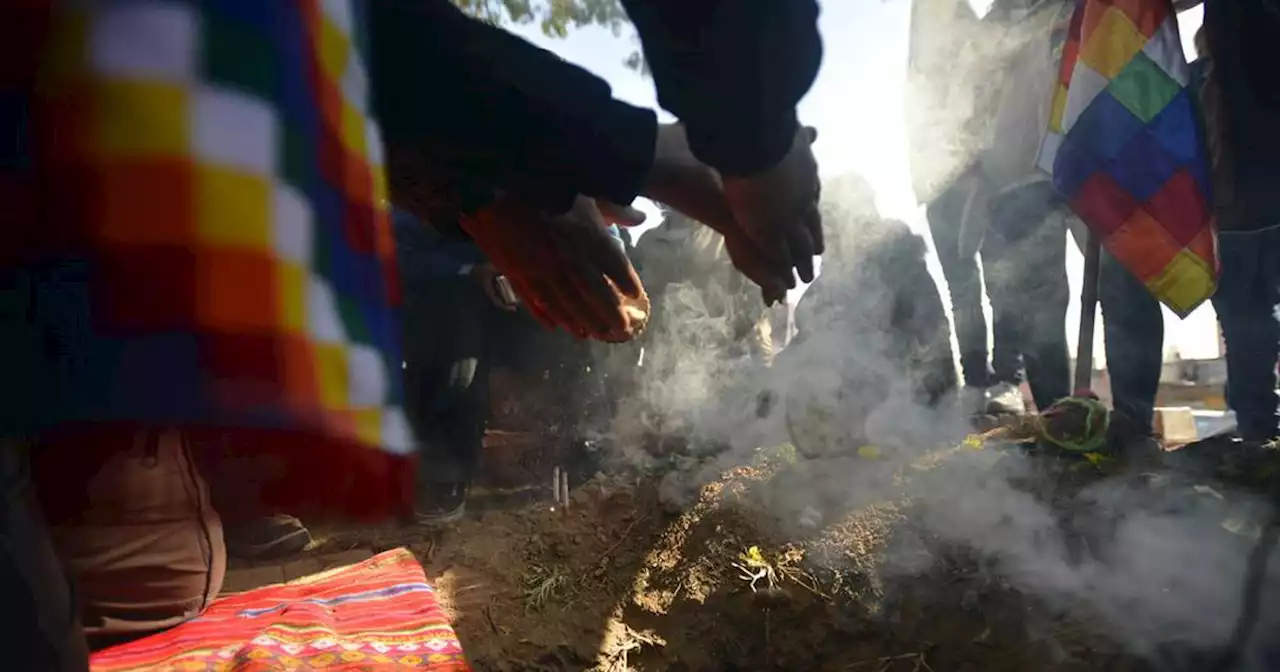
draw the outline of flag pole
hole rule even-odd
[[[1098,300],[1099,271],[1100,263],[1100,240],[1092,230],[1087,229],[1084,256],[1083,284],[1081,291],[1081,308],[1074,379],[1074,391],[1078,393],[1092,389],[1093,353],[1096,308]]]

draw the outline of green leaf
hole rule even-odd
[[[615,36],[621,36],[624,27],[630,26],[630,22],[619,0],[452,0],[464,13],[480,20],[498,25],[524,25],[536,22],[545,36],[561,39],[567,37],[570,31],[581,27],[600,26],[612,31]],[[644,75],[650,74],[641,50],[637,49],[623,61],[628,67]]]

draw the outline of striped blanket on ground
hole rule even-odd
[[[100,651],[93,656],[91,667],[94,672],[115,672],[161,670],[248,672],[253,671],[314,669],[347,670],[429,670],[433,672],[469,672],[460,643],[420,564],[407,549],[390,550],[358,564],[339,568],[287,583],[265,587],[216,600],[203,615],[171,630],[144,639]]]

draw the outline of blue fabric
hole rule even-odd
[[[1252,232],[1222,232],[1219,237],[1219,250],[1222,266],[1219,288],[1213,299],[1226,343],[1226,361],[1228,372],[1227,402],[1236,413],[1240,436],[1250,440],[1270,440],[1278,435],[1276,386],[1277,382],[1277,361],[1280,357],[1280,266],[1280,224]]]
[[[418,291],[431,282],[444,278],[458,276],[465,266],[483,263],[487,260],[481,251],[470,241],[454,241],[446,239],[408,212],[398,209],[393,209],[393,224],[402,279],[406,294]]]

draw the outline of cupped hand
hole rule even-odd
[[[647,197],[667,205],[712,228],[724,236],[727,250],[734,265],[746,276],[761,287],[766,304],[784,300],[787,289],[795,286],[794,277],[782,249],[763,246],[741,225],[728,199],[720,175],[694,157],[689,148],[683,126],[679,124],[664,124],[659,127],[654,162],[642,193]]]
[[[817,138],[815,129],[807,127],[798,130],[790,150],[777,165],[767,170],[751,176],[723,178],[725,198],[735,219],[746,235],[758,248],[772,252],[775,259],[785,266],[787,275],[793,267],[803,282],[812,282],[814,275],[814,257],[823,253],[824,243],[819,208],[820,184],[816,162],[810,145]],[[794,287],[794,279],[787,287]]]
[[[552,329],[559,325],[577,336],[612,341],[628,340],[640,329],[633,312],[625,308],[626,299],[642,300],[644,292],[639,278],[626,256],[606,229],[606,220],[593,200],[580,196],[568,213],[553,216],[510,197],[503,198],[463,221],[463,227],[485,254],[496,269],[506,276],[532,315]],[[628,221],[628,216],[614,206],[611,210],[616,218]]]

